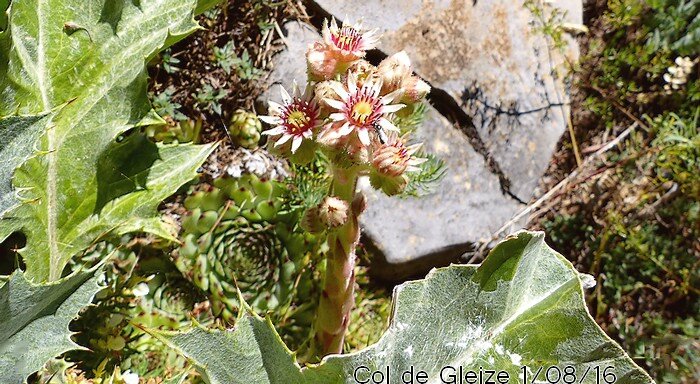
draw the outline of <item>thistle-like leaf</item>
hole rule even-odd
[[[394,315],[389,329],[376,344],[358,353],[328,356],[320,365],[301,370],[280,340],[270,323],[250,315],[239,321],[233,331],[212,331],[197,329],[184,333],[153,332],[160,338],[192,360],[213,384],[236,383],[356,383],[369,379],[369,372],[390,370],[389,383],[400,383],[402,373],[413,367],[414,373],[425,371],[430,383],[459,383],[465,380],[450,381],[461,367],[463,375],[481,369],[508,373],[509,383],[524,383],[524,371],[528,382],[546,382],[547,370],[552,381],[557,373],[568,374],[566,381],[585,384],[610,382],[632,384],[652,383],[651,378],[632,361],[597,325],[588,313],[584,300],[581,277],[568,261],[545,244],[541,233],[522,232],[497,246],[481,266],[457,265],[435,270],[422,280],[405,283],[396,288]]]
[[[193,18],[197,0],[16,0],[9,4],[7,30],[0,34],[0,116],[49,116],[36,122],[42,124],[40,137],[34,146],[37,152],[14,171],[13,186],[23,202],[0,218],[0,241],[16,231],[24,232],[28,242],[20,252],[27,266],[27,276],[34,281],[57,280],[68,260],[105,235],[139,230],[169,237],[171,229],[157,218],[157,205],[190,179],[211,150],[211,146],[158,146],[148,143],[138,134],[122,136],[133,127],[154,123],[147,98],[145,61],[159,50],[198,28]]]
[[[12,189],[12,175],[15,169],[31,156],[34,152],[34,144],[41,134],[49,117],[45,115],[37,115],[35,116],[23,117],[17,116],[4,118],[0,118],[0,158],[4,160],[0,164],[0,216],[9,209],[20,203]]]
[[[24,382],[28,375],[40,369],[46,361],[68,350],[79,347],[70,338],[69,324],[83,306],[87,306],[99,288],[94,270],[76,273],[59,281],[47,284],[35,285],[29,282],[21,271],[16,271],[0,289],[0,383],[19,384]]]

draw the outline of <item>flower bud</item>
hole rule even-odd
[[[318,207],[314,207],[306,210],[303,216],[300,224],[303,229],[311,233],[318,233],[323,232],[326,228],[324,224],[320,220],[319,215],[319,211]]]
[[[358,87],[362,87],[366,82],[375,80],[378,78],[377,71],[377,67],[373,66],[372,64],[365,60],[357,60],[351,64],[349,68],[347,73],[352,73],[354,76]]]
[[[256,114],[239,108],[233,115],[229,127],[229,133],[232,140],[238,146],[249,149],[256,149],[261,137],[262,127],[261,123]]]
[[[414,103],[420,101],[425,98],[432,88],[424,81],[416,76],[410,76],[405,79],[402,85],[403,89],[403,101],[410,103]]]
[[[385,92],[391,92],[400,88],[404,79],[411,75],[411,67],[410,60],[404,50],[389,57],[380,63],[377,72],[383,82],[383,86],[382,90]]]
[[[396,195],[404,191],[408,183],[408,178],[406,175],[394,176],[387,176],[379,173],[374,170],[370,172],[370,183],[372,187],[385,193],[386,195],[391,196]]]
[[[336,81],[331,80],[327,81],[318,82],[314,88],[314,100],[316,103],[324,108],[331,108],[323,99],[334,99],[338,97],[336,91],[334,90],[334,86],[342,88],[342,84]]]
[[[349,204],[345,201],[336,197],[330,196],[326,196],[318,207],[318,216],[321,222],[329,228],[336,228],[343,225],[347,222],[350,209]]]
[[[321,43],[317,42],[310,46],[306,55],[309,73],[313,77],[324,80],[327,80],[333,78],[337,71],[339,66],[338,60],[329,49]]]
[[[409,165],[410,155],[407,154],[405,148],[401,145],[394,145],[382,144],[373,154],[372,165],[376,171],[383,175],[393,177],[400,176],[405,172]]]

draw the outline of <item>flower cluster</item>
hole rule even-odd
[[[302,93],[296,85],[291,95],[282,88],[282,103],[270,102],[269,116],[260,116],[261,120],[273,126],[262,134],[270,136],[272,149],[296,162],[303,163],[311,160],[318,148],[325,151],[334,164],[348,168],[355,167],[362,174],[368,174],[373,186],[391,195],[401,192],[408,182],[405,172],[413,171],[423,161],[413,156],[419,146],[406,144],[406,136],[401,134],[394,122],[398,113],[411,113],[430,91],[430,86],[412,73],[411,63],[406,53],[402,51],[384,60],[376,67],[364,59],[367,50],[374,48],[378,40],[375,31],[363,31],[361,26],[344,22],[339,27],[334,19],[329,23],[324,23],[322,40],[311,44],[306,54],[309,82]]]
[[[666,73],[662,76],[665,82],[664,88],[666,91],[677,90],[681,88],[687,81],[689,76],[692,72],[695,62],[688,57],[682,57],[678,56],[674,62],[676,64],[668,68]]]

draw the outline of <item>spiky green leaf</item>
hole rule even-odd
[[[21,271],[16,271],[0,289],[0,382],[10,384],[21,384],[32,373],[40,369],[46,361],[66,351],[78,347],[70,338],[69,324],[81,308],[89,304],[93,296],[99,289],[94,271],[79,272],[59,281],[47,284],[35,285],[29,282]]]
[[[12,175],[15,169],[33,154],[34,150],[34,144],[41,134],[48,118],[49,117],[45,115],[23,117],[17,116],[0,118],[0,158],[4,159],[0,165],[0,216],[10,208],[18,204],[19,202],[12,188]]]
[[[156,205],[195,175],[195,171],[211,150],[211,146],[188,146],[162,147],[148,144],[137,135],[120,141],[118,137],[133,127],[153,123],[146,92],[145,60],[164,47],[180,39],[198,27],[192,18],[197,0],[17,0],[10,3],[8,28],[0,34],[0,116],[16,115],[33,116],[56,112],[42,121],[41,136],[36,145],[37,153],[14,172],[13,185],[24,202],[0,219],[0,241],[15,231],[21,231],[27,236],[27,246],[20,251],[27,265],[27,276],[36,281],[57,280],[69,259],[106,234],[140,230],[167,236],[170,229],[157,219]]]
[[[541,233],[522,232],[497,246],[481,266],[457,265],[433,271],[426,279],[403,284],[395,290],[395,308],[391,326],[378,343],[355,354],[330,356],[320,365],[301,370],[279,339],[271,324],[251,315],[240,320],[234,331],[211,331],[197,329],[184,333],[155,333],[192,360],[209,377],[211,384],[238,383],[356,383],[354,375],[359,366],[370,370],[360,369],[358,380],[365,380],[369,371],[390,369],[390,383],[400,383],[402,372],[414,367],[414,372],[424,370],[432,383],[443,383],[439,373],[447,366],[464,371],[484,369],[507,372],[511,383],[522,383],[523,365],[529,374],[527,383],[533,382],[533,375],[542,367],[537,382],[545,382],[544,373],[552,367],[551,372],[575,369],[576,383],[603,383],[613,378],[615,383],[640,384],[653,382],[596,324],[588,313],[584,301],[581,277],[568,261],[545,244]],[[443,378],[449,382],[453,368],[445,368]]]

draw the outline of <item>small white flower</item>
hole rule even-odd
[[[244,155],[243,160],[245,168],[248,173],[252,173],[258,176],[263,176],[267,172],[268,164],[265,157],[259,153],[254,153],[244,149]]]
[[[149,287],[147,283],[143,282],[139,284],[135,287],[134,287],[132,291],[133,295],[137,297],[141,297],[146,296],[149,292]]]
[[[689,75],[692,73],[693,68],[695,65],[695,60],[692,60],[688,57],[679,57],[674,60],[675,65],[668,68],[666,73],[663,75],[663,79],[666,83],[664,89],[668,91],[671,89],[676,90],[680,89],[683,85],[687,83]]]
[[[125,384],[139,384],[139,378],[138,374],[130,372],[129,369],[122,374],[122,378]]]
[[[241,177],[242,173],[242,169],[240,164],[237,163],[227,166],[225,172],[230,176],[234,178],[238,178]]]

